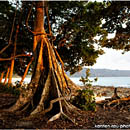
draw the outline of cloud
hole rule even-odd
[[[126,52],[125,54],[122,54],[122,51],[110,49],[105,48],[105,50],[104,48],[105,54],[101,56],[97,59],[97,63],[93,66],[91,67],[94,68],[100,68],[113,69],[126,70],[130,70],[130,52]]]

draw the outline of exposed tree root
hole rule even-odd
[[[43,111],[38,113],[38,110],[37,113],[32,112],[34,113],[30,113],[32,114],[28,117],[24,119],[26,120],[27,119],[28,120],[34,118],[35,118],[36,114],[38,115],[36,116],[44,115],[48,112],[52,110],[53,106],[54,103],[59,102],[61,103],[60,108],[60,112],[52,117],[48,120],[48,123],[57,119],[61,117],[62,116],[64,116],[68,119],[74,123],[76,123],[75,120],[76,119],[73,119],[65,114],[63,111],[63,110],[62,106],[63,108],[61,101],[63,100],[70,99],[70,97],[68,96],[64,97],[61,97],[54,99],[50,101],[50,106],[46,109]],[[73,111],[75,110],[77,109],[73,109]]]
[[[49,88],[51,81],[50,83],[51,77],[51,71],[50,71],[47,78],[44,89],[43,90],[39,104],[33,112],[31,112],[31,115],[33,115],[40,112],[44,110],[44,102],[48,96],[49,92]]]
[[[29,85],[27,90],[23,93],[22,92],[18,100],[14,106],[9,109],[8,110],[12,112],[21,113],[27,110],[31,103],[33,110],[29,111],[31,112],[29,117],[25,118],[26,119],[30,119],[34,117],[35,119],[35,116],[40,114],[43,115],[52,110],[53,108],[53,104],[57,102],[59,102],[59,104],[60,112],[52,117],[48,122],[53,121],[57,119],[62,116],[64,116],[68,119],[74,123],[76,121],[63,112],[63,107],[67,113],[69,113],[77,109],[71,104],[67,101],[71,99],[71,85],[74,85],[70,83],[68,83],[68,78],[60,67],[60,65],[59,65],[52,47],[51,48],[51,44],[45,39],[44,39],[46,44],[47,50],[48,48],[48,52],[49,70],[48,75],[43,85],[42,90],[41,97],[36,107],[34,103],[33,102],[33,98],[35,98],[34,96],[39,86],[39,83],[41,74],[40,70],[38,70],[40,64],[37,64],[36,72],[35,75],[39,75],[40,76],[36,76],[36,80],[35,78],[32,79],[30,84]],[[50,94],[50,90],[55,92],[54,97],[54,99],[51,99],[50,102],[50,106],[47,108],[45,108],[45,101],[47,100],[51,93]],[[42,52],[43,48],[41,47],[39,54]],[[42,58],[43,57],[39,56],[39,63]],[[75,112],[79,113],[76,111],[75,111]],[[52,89],[54,90],[51,90]]]
[[[128,103],[129,102],[130,104],[130,95],[129,97],[125,97],[120,99],[114,100],[113,100],[107,104],[109,105],[107,106],[115,105],[113,104],[118,105],[124,103]]]
[[[62,116],[66,117],[68,119],[75,124],[77,124],[75,121],[75,119],[73,119],[68,116],[63,112],[59,112],[59,113],[50,118],[47,123],[54,121],[58,119]]]
[[[60,104],[60,113],[59,114],[57,114],[50,119],[49,119],[49,123],[50,121],[53,121],[57,119],[62,115],[68,118],[69,120],[71,120],[72,122],[75,123],[75,121],[68,116],[63,112],[63,108],[62,108],[62,102],[61,102],[61,99],[66,100],[65,97],[60,97],[61,96],[60,90],[59,91],[58,84],[57,84],[56,78],[53,71],[54,80],[55,80],[56,88],[57,88],[58,96],[60,98],[56,100],[59,100],[59,104]],[[66,98],[69,98],[69,100],[71,95],[66,97]],[[57,115],[59,115],[57,116]],[[66,103],[66,102],[65,102]],[[56,118],[57,117],[57,118]]]
[[[104,108],[104,109],[108,109],[115,108],[121,109],[127,105],[129,105],[130,103],[130,96],[122,98],[119,97],[117,93],[117,88],[115,88],[114,91],[114,95],[112,97],[105,100],[100,101],[96,102],[96,104]]]

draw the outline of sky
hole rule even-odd
[[[93,66],[89,68],[100,68],[111,69],[116,70],[114,69],[121,70],[130,70],[130,52],[126,52],[125,54],[120,53],[123,51],[112,50],[114,49],[109,49],[105,48],[104,50],[105,52],[106,53],[98,57],[100,58],[97,59],[97,63]]]

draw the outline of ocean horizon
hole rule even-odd
[[[130,77],[96,77],[98,78],[97,82],[94,82],[94,78],[97,78],[95,77],[89,77],[89,79],[93,81],[92,84],[92,85],[97,86],[107,86],[122,87],[126,87],[130,88]],[[82,87],[83,84],[80,80],[79,82],[80,78],[81,77],[70,77],[72,81],[76,83],[77,85],[81,85]]]
[[[97,82],[92,82],[92,85],[97,86],[107,86],[122,87],[126,87],[130,88],[130,77],[98,77],[98,78]],[[81,77],[70,77],[70,78],[74,83],[78,85],[83,86],[83,83],[80,81],[79,81]],[[24,83],[26,84],[30,82],[31,78],[32,77],[27,77],[26,79],[25,77]],[[12,78],[12,83],[14,83],[21,80],[21,78]],[[89,77],[90,80],[94,81],[94,78],[96,77]],[[2,83],[4,80],[3,78]]]

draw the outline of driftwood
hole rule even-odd
[[[130,105],[130,96],[126,97],[120,98],[117,93],[117,88],[115,88],[114,91],[114,95],[110,98],[106,98],[105,100],[97,101],[96,104],[101,107],[105,109],[111,109],[112,108],[121,109],[128,105]]]
[[[117,93],[117,88],[114,88],[114,95],[111,97],[114,101],[114,99],[117,100],[115,99],[120,99],[120,98]]]

